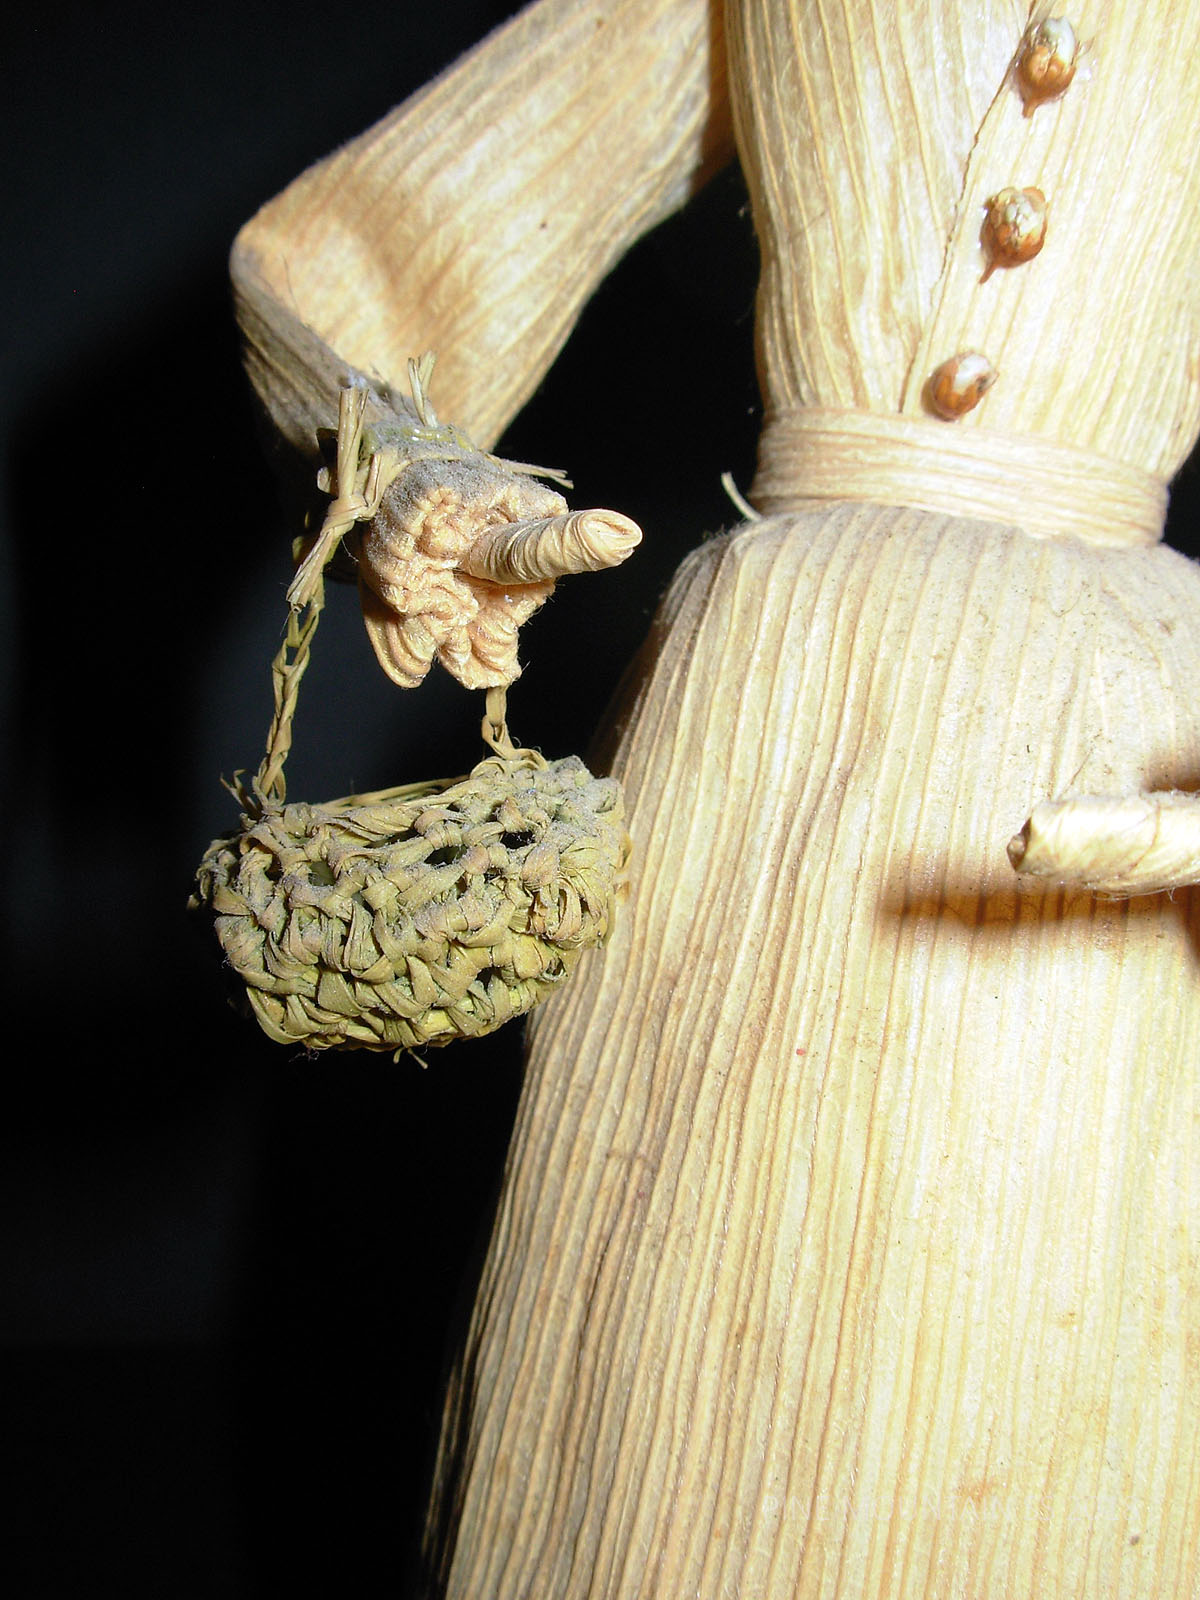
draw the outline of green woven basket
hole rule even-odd
[[[209,847],[198,872],[198,902],[213,910],[219,943],[260,1024],[273,1039],[314,1048],[349,1047],[396,1051],[480,1035],[531,1009],[566,978],[583,948],[603,942],[611,925],[616,889],[628,850],[620,788],[614,780],[594,778],[577,757],[547,763],[523,751],[517,759],[490,758],[459,782],[423,785],[324,805],[284,804],[245,818],[240,832]]]

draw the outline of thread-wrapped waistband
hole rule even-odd
[[[1075,536],[1103,545],[1148,545],[1161,539],[1167,504],[1166,485],[1142,470],[1058,441],[885,413],[811,408],[769,414],[759,445],[758,471],[750,498],[765,516],[832,500],[859,500],[912,507],[1016,525],[1037,537]]]

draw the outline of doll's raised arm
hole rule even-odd
[[[300,176],[244,226],[234,246],[231,268],[251,378],[275,425],[300,451],[311,455],[316,428],[335,421],[337,392],[351,370],[401,388],[408,358],[426,349],[438,352],[438,408],[486,447],[535,389],[567,337],[586,298],[631,242],[685,201],[733,153],[724,79],[721,4],[709,0],[538,0],[370,130]]]

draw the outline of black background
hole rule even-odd
[[[68,4],[8,21],[4,49],[4,538],[0,654],[6,678],[3,857],[0,867],[5,1112],[0,1127],[0,1329],[4,1418],[0,1423],[0,1586],[15,1597],[267,1598],[295,1591],[380,1596],[405,1592],[434,1435],[442,1368],[483,1240],[518,1089],[520,1029],[432,1055],[429,1067],[354,1053],[313,1059],[270,1045],[226,1007],[214,942],[183,910],[202,848],[236,819],[218,776],[257,762],[269,709],[268,667],[283,621],[290,538],[258,440],[226,288],[226,254],[238,225],[309,163],[366,127],[511,12],[484,0],[357,0],[351,13],[298,0],[198,6]],[[755,256],[739,178],[732,172],[634,250],[596,297],[551,376],[501,444],[509,454],[571,469],[576,505],[613,505],[643,523],[645,545],[618,573],[568,582],[522,636],[527,671],[509,700],[514,735],[555,755],[583,749],[682,552],[733,519],[718,476],[750,482],[757,411],[750,337]],[[301,703],[289,792],[311,799],[463,770],[477,758],[480,702],[437,673],[414,695],[395,691],[376,669],[348,590],[333,592]],[[1168,537],[1189,550],[1197,484],[1190,469],[1176,486]],[[584,638],[590,669],[568,683],[556,664]]]
[[[200,6],[66,4],[9,18],[4,45],[4,541],[0,654],[6,678],[2,895],[5,1107],[0,1126],[0,1361],[2,1365],[0,1584],[13,1597],[271,1597],[294,1591],[387,1596],[405,1591],[434,1434],[443,1362],[485,1232],[519,1084],[520,1029],[431,1055],[429,1067],[351,1052],[314,1059],[271,1045],[226,1007],[215,944],[183,909],[202,848],[237,817],[217,778],[258,761],[270,705],[268,669],[283,623],[290,537],[258,439],[226,288],[226,254],[238,225],[307,165],[375,120],[516,9],[482,0],[357,0],[351,10],[286,0]],[[734,519],[718,482],[725,468],[748,484],[758,417],[750,339],[755,254],[739,178],[733,172],[635,250],[598,294],[545,386],[501,444],[509,454],[571,469],[576,505],[613,505],[640,520],[647,540],[620,572],[566,584],[522,636],[526,673],[509,700],[513,734],[556,755],[582,749],[684,550]],[[333,592],[301,703],[289,792],[310,799],[463,770],[477,759],[480,703],[438,672],[411,696],[392,689],[373,664],[350,589]],[[570,684],[555,664],[583,637],[590,669]]]

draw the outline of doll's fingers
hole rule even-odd
[[[641,542],[641,529],[631,519],[611,510],[588,510],[490,527],[459,559],[459,568],[468,575],[502,585],[524,585],[586,571],[598,571],[621,564]]]

